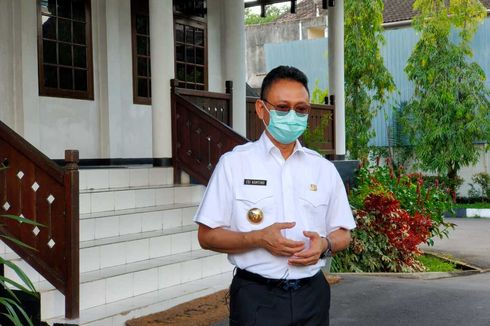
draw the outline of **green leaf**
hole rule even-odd
[[[0,275],[0,283],[2,283],[7,291],[9,290],[6,283],[10,283],[9,284],[14,286],[16,289],[20,290],[25,293],[30,294],[34,293],[33,292],[22,285],[18,283],[13,280],[6,277]],[[17,299],[13,292],[11,293],[9,293]]]
[[[27,248],[34,251],[37,251],[37,249],[33,247],[28,245],[17,239],[10,236],[2,235],[0,235],[1,238],[4,238],[12,242],[21,247]]]
[[[6,298],[0,297],[0,304],[4,306],[6,308],[7,312],[2,314],[9,318],[15,326],[23,326],[14,308],[15,307],[21,311],[23,311],[23,309],[19,304],[12,300],[8,298]],[[32,326],[32,323],[28,317],[27,319],[26,319],[29,325]]]
[[[1,284],[8,293],[18,302],[20,302],[19,298],[18,298],[12,290],[8,287],[7,286],[3,281],[0,281]]]
[[[41,227],[45,227],[45,225],[39,223],[31,220],[29,219],[14,215],[6,214],[2,215],[0,215],[0,217],[2,217],[10,219],[23,223],[31,225],[33,225]]]
[[[1,257],[0,258],[0,264],[4,264],[10,268],[16,273],[23,283],[25,283],[28,289],[33,292],[36,292],[35,287],[27,276],[17,265],[10,261],[6,260]],[[37,292],[36,295],[37,297]]]

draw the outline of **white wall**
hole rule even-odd
[[[131,158],[152,157],[152,125],[151,106],[133,104],[132,79],[132,60],[131,29],[130,0],[105,0],[106,8],[107,70],[108,82],[107,86],[108,102],[107,113],[108,122],[103,123],[109,129],[109,157],[116,158],[120,157]]]
[[[468,192],[471,188],[470,188],[469,184],[474,182],[470,179],[477,173],[485,172],[490,174],[490,152],[484,152],[483,147],[480,146],[480,158],[478,162],[474,165],[470,167],[465,167],[460,170],[458,174],[460,177],[464,179],[464,183],[460,188],[458,192],[460,195],[467,196]]]

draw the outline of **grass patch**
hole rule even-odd
[[[454,205],[454,208],[464,208],[483,209],[490,209],[490,202],[478,202],[474,203],[458,203]]]
[[[417,258],[426,268],[428,272],[448,272],[455,271],[457,270],[457,266],[453,263],[442,259],[432,255],[427,255],[427,254],[421,256]]]

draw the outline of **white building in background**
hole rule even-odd
[[[224,93],[226,80],[234,80],[234,125],[237,132],[245,133],[245,97],[244,6],[241,0],[176,1],[166,0],[73,0],[64,2],[53,0],[1,0],[0,24],[0,119],[53,159],[62,159],[66,148],[79,149],[81,159],[120,158],[171,158],[170,79],[175,77],[186,80],[181,86]],[[72,7],[66,9],[65,3]]]

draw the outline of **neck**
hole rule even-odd
[[[296,141],[293,142],[289,144],[283,144],[279,142],[266,130],[266,134],[273,144],[280,150],[281,154],[286,161],[289,157],[290,157],[294,150],[296,143]]]

